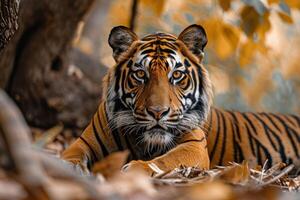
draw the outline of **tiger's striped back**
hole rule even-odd
[[[207,125],[208,129],[207,135],[209,156],[210,156],[212,166],[219,165],[225,165],[232,161],[240,163],[244,160],[247,160],[251,166],[262,165],[267,161],[266,166],[270,167],[276,163],[283,162],[287,164],[293,163],[300,167],[300,120],[299,116],[267,113],[235,112],[213,108],[209,117]]]

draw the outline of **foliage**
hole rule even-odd
[[[186,27],[194,22],[203,25],[208,34],[208,42],[204,63],[210,73],[215,92],[215,105],[229,109],[286,112],[300,112],[300,102],[296,100],[300,95],[300,79],[297,75],[300,71],[298,64],[298,56],[300,52],[299,28],[300,16],[300,2],[295,0],[190,0],[138,0],[138,6],[134,31],[140,36],[158,31],[163,31],[178,34]],[[98,31],[98,35],[101,35],[101,47],[99,48],[95,42],[83,36],[79,44],[83,51],[99,52],[101,60],[106,66],[114,66],[114,61],[111,55],[111,50],[107,43],[108,35],[111,27],[118,25],[129,26],[133,0],[112,0],[107,11],[107,16],[103,24],[102,31]],[[99,12],[96,8],[94,12]]]

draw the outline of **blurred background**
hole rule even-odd
[[[204,64],[210,73],[214,91],[214,105],[221,108],[243,111],[265,111],[300,114],[300,0],[0,0],[0,192],[0,199],[100,199],[167,199],[162,196],[155,198],[153,182],[135,173],[130,176],[121,176],[106,182],[101,175],[83,181],[76,173],[62,165],[61,161],[52,159],[51,154],[59,157],[64,149],[81,134],[95,112],[101,100],[102,79],[108,69],[115,64],[107,40],[112,27],[120,25],[128,26],[140,36],[159,31],[178,34],[186,27],[194,23],[201,24],[207,32],[208,44],[205,50]],[[282,165],[273,165],[272,170],[250,171],[247,161],[226,171],[227,175],[214,172],[203,173],[209,177],[199,179],[210,182],[177,193],[173,190],[158,190],[156,194],[166,194],[168,199],[254,199],[299,199],[298,193],[290,197],[290,193],[281,193],[265,186],[270,183],[276,183],[282,190],[299,190],[299,176],[288,180],[285,174],[292,170],[291,166],[281,169]],[[97,167],[102,167],[113,176],[119,172],[127,157],[127,151],[120,154],[113,154],[111,158],[98,163]],[[181,167],[179,178],[184,176],[183,182],[189,184],[188,180],[196,181],[192,174],[199,176],[202,171]],[[222,177],[232,184],[224,186],[223,181],[211,182],[213,177]],[[162,175],[166,177],[167,183],[178,174],[172,172]],[[239,184],[238,188],[230,189],[233,184]],[[88,195],[82,196],[83,188]],[[119,198],[120,193],[126,198]],[[155,186],[164,184],[156,182]],[[190,194],[195,196],[184,196]]]
[[[300,64],[300,1],[294,0],[192,0],[162,0],[158,1],[148,0],[118,0],[106,1],[102,0],[96,3],[87,17],[87,21],[83,31],[83,35],[75,45],[84,52],[96,58],[107,67],[113,66],[112,52],[107,42],[108,35],[112,27],[118,25],[133,26],[135,32],[140,36],[158,31],[163,31],[175,34],[179,34],[184,28],[191,24],[196,23],[203,25],[207,32],[208,38],[204,63],[210,73],[214,89],[214,104],[219,107],[244,111],[266,111],[290,113],[300,113]]]
[[[300,57],[300,0],[109,0],[63,0],[28,0],[24,1],[12,0],[16,2],[15,7],[19,12],[15,15],[7,15],[8,19],[2,22],[10,29],[2,31],[2,25],[0,29],[1,35],[11,39],[2,50],[0,46],[0,86],[15,100],[30,126],[47,129],[60,123],[72,129],[78,129],[78,135],[86,125],[97,108],[101,97],[101,81],[108,68],[113,67],[115,63],[112,57],[112,51],[107,42],[109,33],[112,27],[120,25],[128,26],[140,36],[159,31],[171,33],[178,35],[184,28],[194,23],[201,24],[206,30],[208,38],[208,44],[205,50],[204,66],[209,70],[214,89],[214,105],[222,108],[243,111],[265,111],[300,114],[300,103],[299,99],[300,91]]]

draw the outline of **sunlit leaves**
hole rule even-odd
[[[293,20],[290,15],[287,14],[283,12],[278,12],[278,16],[282,19],[281,20],[289,24],[293,24]]]
[[[241,27],[245,33],[249,36],[252,36],[255,31],[259,25],[259,20],[260,16],[259,14],[253,7],[249,6],[245,6],[242,10],[240,14],[241,16],[242,21],[241,23]]]
[[[284,0],[289,7],[291,8],[295,8],[300,9],[300,1],[298,0]]]
[[[244,4],[254,8],[260,15],[263,15],[267,10],[267,9],[264,4],[263,4],[261,0],[242,0],[242,1]]]
[[[239,62],[240,65],[243,66],[251,63],[251,61],[255,53],[256,46],[258,46],[251,40],[249,40],[247,41],[241,45],[240,49]]]
[[[209,43],[216,52],[219,57],[223,59],[227,58],[232,55],[235,51],[238,45],[240,38],[240,32],[238,28],[232,25],[225,23],[222,19],[218,18],[213,18],[206,20],[204,23],[204,27],[206,28],[208,35],[210,43]]]
[[[228,11],[230,8],[231,4],[231,0],[219,0],[219,3],[221,7],[224,11]]]
[[[291,11],[287,4],[283,1],[282,0],[279,4],[279,6],[280,10],[277,12],[282,21],[287,22],[285,23],[292,24],[293,22],[293,20],[291,16]]]
[[[145,6],[146,7],[150,10],[156,15],[154,16],[160,16],[162,13],[164,9],[165,0],[140,0],[141,6]]]

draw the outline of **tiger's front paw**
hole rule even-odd
[[[123,166],[122,171],[124,172],[139,171],[144,173],[150,176],[153,175],[154,171],[151,169],[149,165],[150,163],[146,161],[138,160],[134,160],[132,161],[131,161]]]

